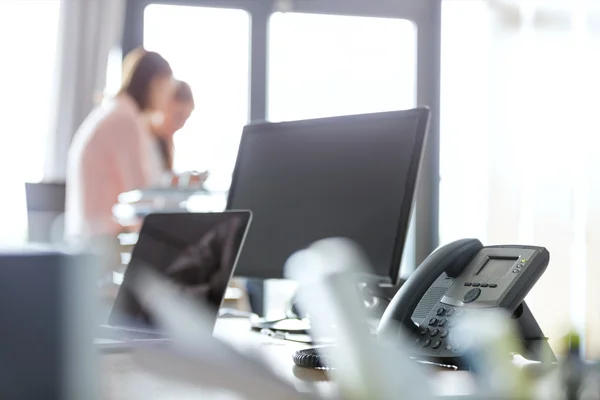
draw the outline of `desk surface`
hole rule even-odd
[[[102,399],[110,400],[165,399],[187,399],[193,395],[197,397],[202,391],[159,377],[137,365],[132,355],[124,352],[114,354],[102,354],[101,359],[101,364],[103,380],[102,385]],[[281,373],[292,382],[302,385],[306,381],[326,381],[326,376],[323,372],[312,370],[299,370],[293,365],[292,355],[296,350],[307,347],[303,344],[279,340],[251,331],[249,323],[246,319],[229,318],[218,320],[215,330],[215,336],[224,341],[236,347],[258,347],[265,358],[275,370]],[[211,393],[211,398],[219,399],[215,393]],[[232,399],[230,394],[226,399]],[[301,377],[294,375],[299,373]]]
[[[205,391],[165,379],[145,370],[137,365],[133,357],[129,353],[121,354],[103,354],[101,358],[102,378],[102,392],[101,399],[106,400],[155,400],[171,399],[179,400],[196,399],[203,395],[208,395]],[[299,368],[294,365],[292,358],[293,353],[297,350],[308,346],[303,344],[280,340],[256,333],[251,331],[247,319],[219,319],[214,335],[236,347],[258,347],[268,363],[272,366],[273,370],[287,378],[300,390],[310,384],[317,385],[318,390],[323,394],[332,393],[335,389],[333,384],[327,381],[326,372]],[[444,394],[463,394],[471,384],[468,374],[460,372],[436,372],[436,380],[444,381]],[[209,398],[217,400],[221,398],[231,400],[231,394],[227,393],[218,394],[211,390]]]

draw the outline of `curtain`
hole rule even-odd
[[[52,181],[64,181],[66,173],[66,157],[72,137],[81,123],[101,99],[105,87],[109,55],[112,49],[119,46],[125,17],[125,0],[87,0],[67,1],[63,0],[60,17],[59,66],[56,79],[54,109],[51,135],[48,146],[43,180]]]
[[[440,230],[442,243],[461,237],[479,237],[487,243],[520,243],[546,246],[552,257],[548,268],[526,300],[556,350],[561,337],[572,328],[583,336],[587,357],[600,357],[600,293],[595,286],[600,278],[600,216],[600,159],[596,154],[599,142],[598,108],[600,104],[600,35],[598,11],[591,8],[594,2],[511,2],[489,1],[461,2],[449,0],[446,5],[442,62],[442,92]]]

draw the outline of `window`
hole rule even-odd
[[[0,108],[4,111],[2,121],[5,140],[11,140],[10,149],[0,159],[0,171],[10,171],[10,175],[21,181],[41,181],[43,172],[47,138],[49,133],[52,94],[55,70],[55,63],[58,35],[60,0],[35,1],[29,0],[2,0],[0,4],[0,37],[6,38],[0,42],[0,53],[11,62],[2,62],[0,66]]]
[[[488,77],[489,65],[487,61],[490,42],[490,32],[486,5],[482,2],[444,1],[442,7],[441,91],[440,96],[441,105],[440,162],[439,236],[440,243],[444,244],[465,237],[477,237],[486,242],[488,221],[488,155],[483,151],[470,151],[468,157],[463,156],[466,149],[481,149],[487,147],[488,136],[486,128],[488,109]],[[473,190],[474,181],[477,188]]]
[[[228,188],[243,126],[248,122],[249,90],[250,16],[243,10],[183,6],[153,5],[147,7],[144,14],[144,45],[148,50],[157,51],[171,63],[176,77],[189,83],[194,91],[196,110],[184,128],[176,135],[174,168],[178,171],[193,170],[209,170],[211,174],[211,187]]]
[[[409,20],[294,13],[274,13],[271,18],[269,27],[268,104],[268,118],[272,121],[292,120],[412,108],[415,104],[416,70],[416,26]]]
[[[0,177],[5,195],[0,199],[0,219],[5,228],[0,231],[0,242],[20,242],[26,239],[26,216],[24,190],[24,181],[38,182],[42,179],[52,110],[52,98],[57,50],[60,4],[59,0],[34,1],[30,0],[1,0],[0,5],[0,37],[4,38],[0,43],[0,53],[4,59],[0,66],[0,107],[2,111],[3,153],[0,159]]]
[[[600,35],[594,26],[595,9],[578,2],[509,2],[501,3],[445,1],[443,5],[442,44],[440,232],[442,243],[462,237],[476,237],[487,243],[512,243],[535,244],[546,247],[551,254],[549,267],[527,297],[528,304],[552,346],[560,346],[560,338],[573,328],[581,334],[581,343],[588,357],[600,357],[600,343],[597,339],[600,332],[600,295],[595,285],[600,276],[599,263],[600,180],[595,176],[600,164],[597,156],[599,123],[595,115],[600,82],[596,72],[600,66]]]

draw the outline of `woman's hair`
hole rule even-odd
[[[176,83],[175,95],[174,96],[175,100],[181,102],[190,103],[194,106],[194,97],[191,88],[189,84],[183,81],[178,80]]]
[[[125,57],[123,65],[123,75],[122,84],[118,94],[127,94],[132,97],[140,110],[146,110],[150,105],[149,92],[152,81],[157,78],[171,77],[173,73],[169,64],[159,53],[147,51],[142,48],[138,48],[133,50]]]
[[[158,143],[163,160],[164,168],[169,171],[173,169],[174,147],[172,139],[168,139],[161,137],[157,137]],[[176,88],[174,94],[174,100],[178,102],[188,103],[194,106],[194,97],[190,85],[183,81],[178,80],[176,83]]]
[[[174,157],[174,144],[172,139],[168,139],[163,137],[157,137],[157,141],[162,158],[163,162],[163,166],[165,170],[169,171],[173,171]]]

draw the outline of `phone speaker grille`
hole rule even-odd
[[[415,309],[413,313],[412,318],[415,322],[419,322],[423,320],[436,305],[440,299],[444,296],[448,289],[447,287],[442,287],[438,286],[436,287],[430,287],[421,300]]]

